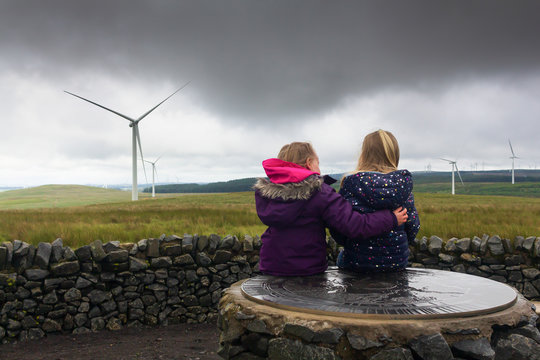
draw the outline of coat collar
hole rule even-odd
[[[267,179],[263,178],[259,178],[253,188],[264,198],[272,199],[293,200],[306,200],[310,199],[314,192],[320,190],[325,180],[324,178],[317,175],[312,175],[299,182],[293,182],[281,184],[274,183]]]

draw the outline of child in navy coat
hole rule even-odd
[[[353,173],[343,178],[339,193],[350,202],[354,210],[364,214],[384,209],[393,210],[400,207],[407,208],[408,218],[404,225],[378,236],[374,236],[362,242],[354,241],[333,230],[332,235],[337,242],[345,247],[339,255],[337,263],[339,268],[359,272],[374,272],[403,270],[407,265],[409,254],[408,244],[413,242],[420,226],[418,214],[414,204],[412,174],[407,170],[398,170],[399,156],[399,149],[397,141],[389,131],[379,130],[367,135],[364,140],[357,167]]]

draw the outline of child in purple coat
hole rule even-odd
[[[325,271],[327,267],[326,254],[326,228],[336,229],[347,237],[356,241],[388,232],[404,223],[407,217],[406,209],[384,210],[368,214],[362,214],[353,211],[351,205],[334,191],[320,174],[318,157],[310,143],[294,142],[283,147],[277,158],[268,159],[262,162],[268,179],[260,178],[254,186],[257,213],[261,221],[269,227],[261,236],[262,246],[260,253],[260,270],[266,274],[278,276],[299,276],[317,274]]]
[[[357,167],[353,173],[343,178],[339,193],[352,205],[354,210],[363,214],[367,214],[384,209],[393,209],[405,207],[408,213],[408,219],[404,225],[387,232],[370,237],[365,241],[359,242],[337,229],[332,230],[332,235],[337,242],[344,246],[344,250],[339,254],[337,264],[339,268],[360,272],[372,272],[395,271],[404,269],[408,263],[409,251],[408,246],[415,238],[420,226],[419,218],[414,204],[412,175],[408,170],[397,170],[399,159],[399,149],[397,141],[391,133],[383,130],[379,130],[369,134],[365,137]]]

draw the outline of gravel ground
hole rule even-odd
[[[148,360],[152,359],[203,360],[216,360],[221,359],[216,353],[218,345],[219,332],[215,324],[180,324],[163,327],[149,328],[128,328],[117,331],[102,331],[95,333],[76,335],[51,335],[39,340],[25,342],[21,343],[0,345],[0,360],[31,360],[35,359],[52,360],[78,360],[113,359],[117,360],[130,359]]]

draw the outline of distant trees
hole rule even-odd
[[[233,192],[238,192],[251,191],[253,186],[257,180],[257,178],[244,178],[223,182],[219,182],[204,184],[198,184],[194,183],[186,184],[179,184],[159,185],[155,186],[156,193],[210,193]],[[142,190],[145,192],[150,192],[153,190],[149,187]]]

